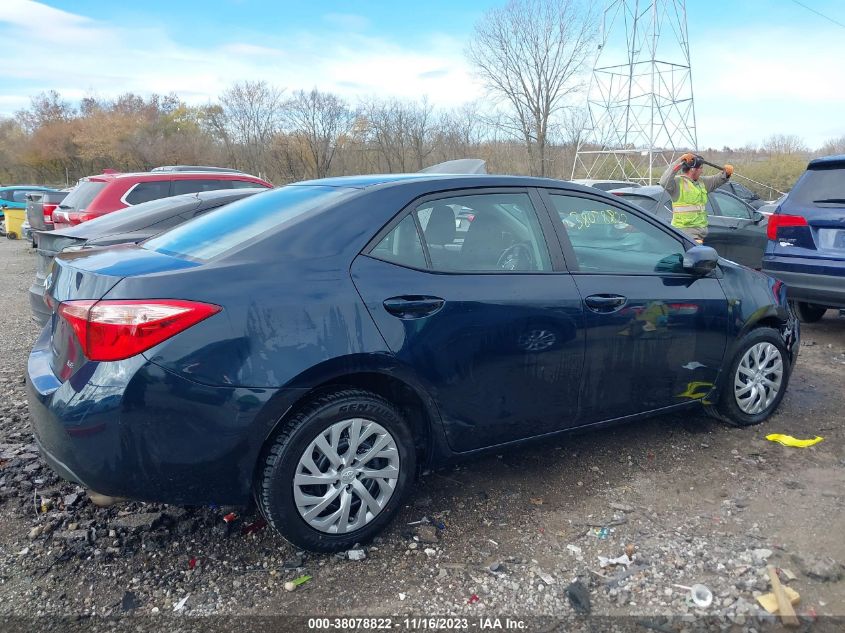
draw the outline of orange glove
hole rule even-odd
[[[727,164],[723,167],[723,170],[729,178],[732,176],[734,169],[733,165]]]
[[[690,153],[685,153],[680,157],[680,161],[683,163],[692,163],[695,157],[694,154]]]

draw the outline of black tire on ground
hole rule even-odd
[[[269,440],[261,459],[255,484],[255,497],[260,511],[267,520],[284,538],[297,547],[312,551],[333,552],[351,548],[355,544],[368,542],[387,525],[400,507],[412,484],[416,471],[415,445],[410,429],[395,406],[380,396],[361,389],[346,389],[317,397],[301,409]],[[393,493],[382,510],[361,528],[344,534],[325,533],[309,525],[300,514],[294,499],[294,478],[300,458],[317,435],[336,423],[350,418],[362,418],[376,422],[389,432],[396,444],[399,454],[399,473]]]
[[[729,368],[717,402],[712,404],[705,404],[705,409],[708,414],[730,425],[741,427],[755,425],[764,421],[774,413],[783,398],[788,385],[791,371],[787,352],[780,335],[776,330],[766,327],[761,327],[750,331],[744,336],[736,347],[733,358],[729,360]],[[739,365],[744,354],[753,346],[762,342],[768,342],[776,347],[780,353],[783,366],[782,382],[778,393],[770,405],[760,412],[755,414],[745,413],[739,406],[735,398],[734,381]]]
[[[806,323],[813,323],[819,321],[824,315],[828,308],[825,306],[804,302],[793,302],[792,306],[800,321]]]

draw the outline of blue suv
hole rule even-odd
[[[769,219],[767,235],[769,239],[763,259],[763,271],[785,282],[788,287],[788,294],[800,319],[805,322],[817,322],[829,308],[845,308],[845,154],[812,160],[789,194]]]

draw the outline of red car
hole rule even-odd
[[[183,194],[214,190],[261,187],[272,188],[272,184],[261,179],[235,170],[220,168],[178,166],[157,168],[149,172],[133,173],[106,173],[85,178],[72,190],[53,213],[55,229],[67,228],[126,207],[157,199]]]

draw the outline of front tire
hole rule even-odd
[[[808,323],[814,323],[819,321],[824,315],[828,308],[825,306],[804,302],[797,302],[793,302],[793,309],[799,318],[801,322]]]
[[[331,552],[347,549],[356,544],[369,541],[384,528],[399,508],[410,487],[417,466],[412,434],[397,408],[380,396],[363,390],[349,389],[320,396],[299,411],[269,442],[255,486],[259,508],[270,524],[287,540],[298,547],[313,551]]]
[[[710,415],[735,426],[749,426],[761,423],[771,416],[779,405],[785,393],[790,375],[789,357],[779,332],[771,328],[763,327],[753,330],[744,336],[737,347],[717,403],[704,406]]]

